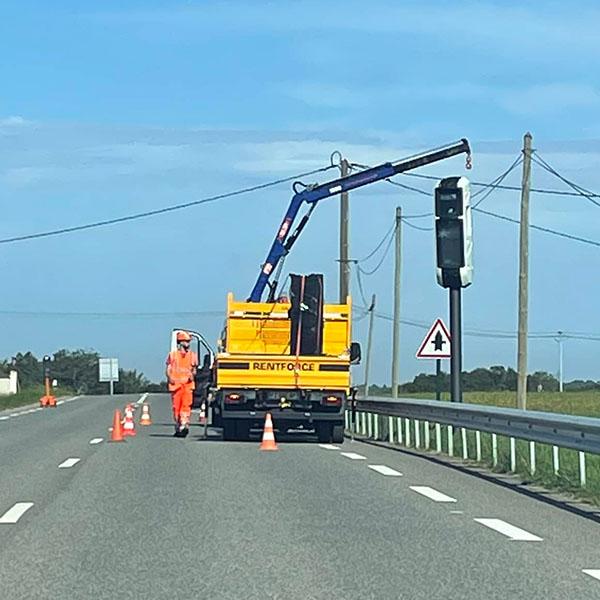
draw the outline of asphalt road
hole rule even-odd
[[[195,426],[187,440],[172,438],[168,396],[149,396],[153,426],[137,429],[138,435],[121,444],[107,443],[113,410],[140,397],[81,397],[55,408],[25,413],[23,408],[0,414],[0,599],[144,598],[283,599],[573,599],[600,598],[600,525],[490,483],[422,459],[358,442],[327,448],[312,442],[280,441],[280,452],[260,453],[257,442],[224,443],[213,430],[209,441],[200,440],[200,426]]]

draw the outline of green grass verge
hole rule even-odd
[[[527,410],[542,411],[596,417],[600,417],[600,393],[592,391],[584,392],[529,392],[527,398]],[[516,393],[508,391],[499,391],[497,392],[465,392],[462,397],[465,403],[481,404],[511,408],[516,408]],[[402,394],[403,397],[435,399],[435,394]],[[443,400],[449,400],[449,395],[445,393],[441,396]]]
[[[0,396],[0,411],[39,402],[39,400],[45,393],[44,386],[41,385],[25,389],[14,395],[6,396]],[[59,388],[54,388],[53,393],[56,397],[72,395],[72,391],[66,388]]]
[[[559,448],[559,464],[558,473],[554,471],[552,446],[544,444],[535,443],[535,471],[532,470],[530,458],[530,442],[523,440],[515,439],[515,470],[511,470],[510,445],[510,438],[497,435],[496,463],[493,457],[492,434],[482,432],[480,436],[481,446],[481,464],[485,464],[492,472],[503,473],[514,472],[525,480],[539,485],[547,489],[570,493],[577,499],[584,500],[596,505],[600,505],[600,455],[585,453],[586,473],[586,484],[581,486],[579,464],[580,459],[579,452],[568,449]],[[475,431],[466,430],[467,456],[469,461],[477,461],[477,443]],[[459,458],[463,457],[463,437],[460,429],[454,429],[452,433],[453,456]],[[376,428],[374,417],[371,429],[373,434],[377,428],[379,434],[378,439],[388,439],[388,417],[382,416]],[[449,454],[448,426],[440,425],[440,446],[443,454]],[[435,451],[438,443],[436,425],[429,423],[429,449]],[[419,427],[420,449],[424,448],[426,439],[425,422],[420,420]],[[415,447],[416,438],[415,421],[410,421],[410,447]],[[402,419],[402,445],[407,445],[406,419]],[[398,441],[397,419],[393,418],[394,442]]]

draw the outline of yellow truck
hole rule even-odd
[[[237,301],[230,292],[228,296],[225,328],[219,341],[213,371],[213,424],[223,427],[224,440],[247,439],[251,428],[262,428],[266,413],[270,411],[276,429],[281,432],[293,429],[315,430],[320,442],[343,443],[344,411],[350,391],[350,365],[360,360],[360,347],[351,341],[351,300],[344,304],[311,303],[307,298],[298,298],[298,310],[294,310],[294,299],[281,298],[275,302],[257,302]],[[318,276],[295,276],[306,281]]]

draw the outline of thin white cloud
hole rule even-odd
[[[538,3],[527,6],[509,5],[505,3],[476,2],[460,3],[419,2],[373,1],[367,6],[358,0],[344,2],[342,11],[337,3],[324,3],[314,0],[294,3],[272,2],[262,4],[239,1],[231,2],[215,2],[169,9],[127,10],[90,14],[90,18],[115,26],[134,26],[137,34],[149,29],[156,35],[171,36],[175,30],[181,35],[196,35],[203,30],[211,33],[278,34],[287,35],[299,32],[315,33],[337,31],[397,35],[426,35],[441,39],[449,46],[463,46],[477,52],[486,47],[501,49],[504,54],[522,55],[525,49],[536,49],[539,54],[533,58],[544,61],[546,57],[563,55],[564,59],[576,52],[600,54],[597,31],[600,13],[596,7],[580,6],[576,11],[569,5]]]
[[[446,102],[453,101],[461,101],[494,105],[511,114],[528,116],[551,115],[574,109],[600,109],[600,94],[597,88],[589,84],[574,82],[554,82],[523,87],[508,87],[488,86],[467,82],[444,85],[437,84],[431,85],[424,84],[419,87],[398,85],[353,87],[336,84],[303,81],[290,83],[279,87],[282,93],[315,107],[354,109],[368,107],[385,107],[402,102],[412,104],[435,100]]]

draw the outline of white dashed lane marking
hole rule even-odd
[[[340,448],[334,445],[330,444],[319,444],[320,447],[327,450],[339,450]]]
[[[598,580],[600,580],[600,569],[583,569],[582,572]]]
[[[57,407],[58,406],[64,404],[65,401],[64,400],[60,400],[56,402]]]
[[[145,393],[138,399],[137,403],[138,405],[143,403],[147,398],[148,397],[148,393]]]
[[[500,519],[488,518],[475,518],[474,521],[481,524],[502,534],[511,539],[511,541],[543,541],[543,539],[518,527],[512,525]]]
[[[366,460],[366,457],[363,456],[355,453],[349,452],[342,452],[341,455],[352,460]]]
[[[0,518],[0,524],[14,524],[18,522],[22,515],[35,504],[31,502],[18,502],[5,513]]]
[[[11,417],[7,416],[1,416],[0,419],[0,421],[8,420]]]
[[[399,477],[403,474],[391,468],[384,465],[368,465],[369,468],[385,476]]]
[[[436,502],[454,503],[458,500],[449,496],[430,487],[424,486],[410,486],[410,489]]]
[[[68,458],[62,463],[57,467],[59,468],[71,468],[81,460],[80,458]]]
[[[103,438],[95,438],[91,440],[90,440],[89,444],[94,445],[101,443],[103,440]]]

